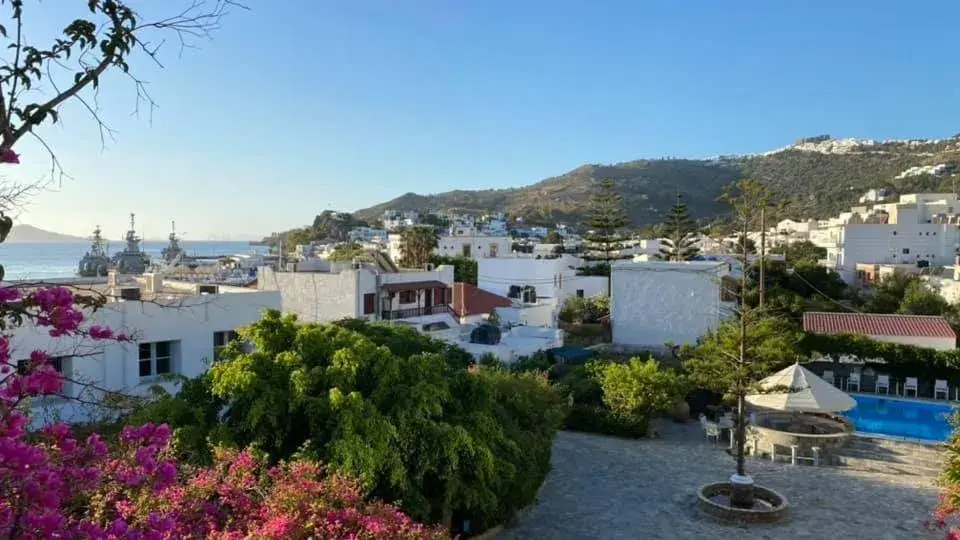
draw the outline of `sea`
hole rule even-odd
[[[79,262],[90,249],[90,244],[82,242],[68,243],[0,243],[0,260],[5,272],[4,280],[33,280],[59,278],[68,278],[76,276]],[[182,241],[181,246],[189,256],[215,256],[249,254],[253,252],[263,253],[267,248],[262,246],[252,246],[246,241]],[[155,261],[167,245],[167,241],[144,241],[140,247]],[[107,245],[110,255],[123,249],[124,242],[116,241]]]

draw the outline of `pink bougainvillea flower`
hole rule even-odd
[[[20,164],[19,155],[10,148],[4,148],[0,153],[0,162],[4,163],[13,164]]]

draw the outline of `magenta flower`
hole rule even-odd
[[[12,148],[4,148],[0,153],[0,163],[16,164],[20,164],[19,155],[14,152]]]

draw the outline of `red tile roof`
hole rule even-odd
[[[509,307],[513,305],[513,301],[507,298],[481,289],[471,284],[462,282],[455,282],[453,289],[453,310],[458,317],[462,317],[481,314],[488,314],[498,307]]]
[[[947,321],[941,316],[929,316],[885,314],[806,312],[803,318],[803,329],[807,332],[819,334],[849,334],[922,337],[956,338],[956,334]]]

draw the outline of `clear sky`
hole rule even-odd
[[[99,104],[118,137],[101,151],[95,123],[76,105],[63,111],[63,127],[40,128],[72,178],[35,198],[20,221],[62,232],[83,235],[100,223],[110,238],[119,238],[132,211],[146,237],[163,237],[174,218],[188,239],[258,235],[308,223],[324,207],[351,211],[404,193],[519,186],[589,163],[607,163],[659,156],[699,157],[770,150],[814,134],[869,138],[941,138],[960,131],[960,74],[956,33],[960,4],[952,0],[916,2],[717,0],[652,1],[630,0],[249,0],[250,12],[235,12],[211,41],[177,59],[176,47],[168,47],[163,71],[138,58],[133,60],[159,106],[152,119],[131,117],[135,89],[122,77],[106,77]],[[5,170],[8,179],[35,179],[50,166],[41,149],[29,142],[21,146],[23,164]],[[68,19],[60,1],[44,3],[33,17],[52,30]]]

